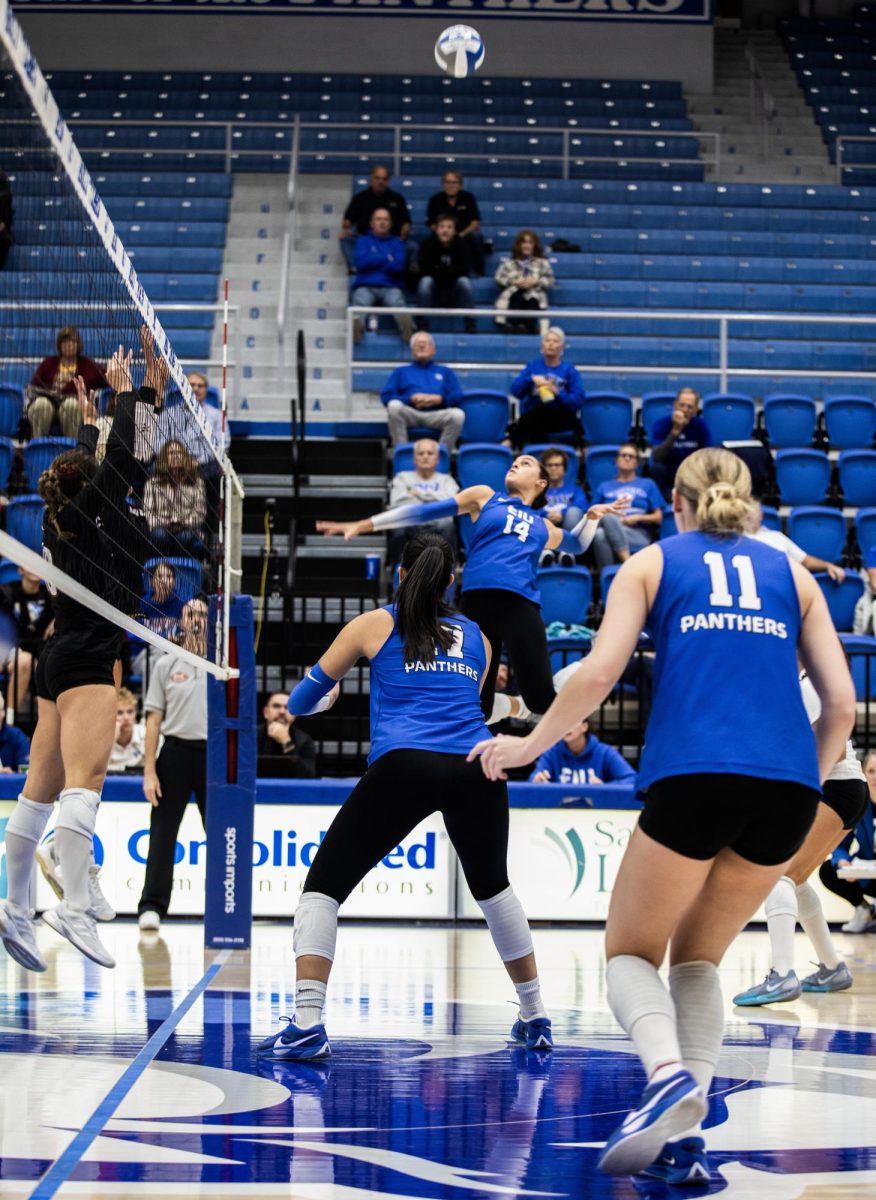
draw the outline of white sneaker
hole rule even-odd
[[[8,901],[0,902],[0,938],[10,956],[22,966],[29,970],[43,972],[47,969],[47,965],[37,946],[34,930],[33,913],[20,909]]]
[[[101,942],[97,932],[95,920],[88,912],[79,912],[69,907],[64,900],[54,908],[46,911],[43,915],[44,922],[69,941],[86,956],[100,965],[110,968],[116,966],[115,961]]]
[[[852,933],[857,933],[866,931],[873,922],[876,915],[872,906],[867,902],[856,907],[854,914],[851,920],[842,925],[843,932]]]
[[[146,910],[139,915],[138,924],[140,930],[146,932],[156,932],[160,931],[161,919],[158,913],[153,910]]]
[[[54,838],[37,846],[36,859],[44,876],[59,900],[64,900],[64,889],[60,864]],[[92,862],[88,872],[89,903],[88,913],[97,920],[105,922],[112,921],[116,915],[115,911],[104,896],[99,884],[100,868]]]

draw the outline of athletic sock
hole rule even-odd
[[[717,967],[708,961],[695,961],[672,966],[669,973],[670,993],[675,1005],[678,1039],[685,1068],[692,1074],[706,1095],[711,1085],[721,1048],[724,1026],[724,1009]],[[701,1132],[701,1127],[697,1124],[679,1137],[698,1136]]]
[[[772,953],[772,967],[782,976],[787,975],[794,967],[793,941],[798,915],[798,908],[796,886],[788,876],[781,876],[767,897],[764,905]]]
[[[815,951],[819,961],[831,970],[836,968],[841,960],[837,952],[817,893],[810,883],[806,882],[798,886],[796,890],[799,920]]]
[[[673,1000],[660,978],[657,968],[645,959],[629,955],[620,955],[609,959],[606,972],[608,1003],[616,1019],[631,1039],[646,1071],[649,1081],[673,1073],[683,1064],[676,1026],[676,1014]]]
[[[31,883],[36,850],[52,812],[53,805],[35,802],[21,794],[8,821],[5,834],[7,886],[8,900],[17,908],[28,911],[31,907]]]
[[[295,995],[295,1024],[303,1029],[307,1029],[322,1022],[326,996],[327,985],[320,981],[303,979],[296,982]]]
[[[542,1000],[540,990],[540,982],[537,976],[532,980],[521,983],[514,983],[518,998],[521,1019],[525,1021],[547,1017],[547,1013]]]
[[[55,831],[55,841],[64,884],[64,897],[66,905],[74,910],[85,911],[89,906],[89,869],[92,859],[93,836],[100,799],[99,793],[83,788],[70,788],[61,792],[59,799],[59,813]]]

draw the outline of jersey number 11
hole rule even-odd
[[[709,570],[711,587],[709,602],[713,607],[730,607],[735,603],[729,589],[727,572],[723,556],[714,550],[703,554],[703,559]],[[762,603],[757,593],[756,581],[751,558],[747,555],[734,555],[731,560],[732,567],[737,571],[740,591],[737,605],[742,609],[758,611],[762,608]]]

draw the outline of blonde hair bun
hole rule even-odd
[[[751,495],[751,476],[748,468],[742,459],[722,448],[707,448],[695,452],[682,461],[676,476],[675,488],[695,509],[698,529],[705,533],[724,534],[745,534],[756,521],[756,504]]]

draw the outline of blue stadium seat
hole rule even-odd
[[[17,432],[23,409],[23,391],[21,387],[8,384],[0,384],[0,436],[11,437]]]
[[[828,397],[824,399],[824,415],[829,440],[831,445],[841,449],[865,448],[871,446],[876,432],[876,404],[871,398],[847,395]]]
[[[853,625],[855,607],[864,591],[864,581],[857,574],[847,574],[842,584],[835,583],[826,572],[818,572],[814,575],[825,596],[835,628],[840,632],[851,632]]]
[[[629,437],[633,418],[633,404],[631,398],[626,394],[614,392],[591,392],[586,395],[581,414],[584,431],[589,442],[599,444],[610,444],[622,442]]]
[[[10,560],[6,559],[0,559],[0,586],[5,586],[16,582],[20,579],[18,568],[16,564]]]
[[[726,440],[741,440],[750,438],[754,427],[755,417],[755,404],[750,396],[737,393],[715,393],[704,397],[702,407],[702,415],[709,429],[713,442],[719,444]]]
[[[876,698],[876,637],[846,634],[841,636],[841,642],[850,662],[851,672],[855,687],[856,699],[860,701]]]
[[[840,484],[846,504],[861,507],[876,506],[876,450],[844,450],[840,452],[838,463]]]
[[[8,438],[4,437],[0,437],[0,491],[5,491],[14,461],[15,449],[13,442]]]
[[[542,608],[542,618],[546,626],[558,620],[568,625],[585,623],[592,598],[592,575],[585,566],[569,567],[550,567],[539,570],[537,574],[537,585],[541,594]]]
[[[457,458],[457,477],[461,488],[483,484],[491,487],[498,491],[504,491],[506,474],[513,461],[512,451],[506,447],[488,443],[474,443],[459,447]]]
[[[763,405],[764,419],[768,437],[771,444],[778,447],[806,447],[811,444],[817,418],[816,404],[811,397],[794,394],[777,394],[764,399]]]
[[[674,536],[678,533],[673,506],[670,504],[664,507],[663,514],[663,519],[659,528],[659,536],[660,540]]]
[[[392,467],[392,475],[397,474],[402,471],[410,471],[414,469],[413,441],[396,445],[393,450]],[[450,455],[446,445],[439,443],[439,452],[437,470],[443,473],[448,473],[450,469]]]
[[[641,420],[649,443],[653,441],[652,433],[654,425],[664,416],[670,416],[674,407],[676,394],[671,392],[653,392],[642,395],[641,410]]]
[[[587,484],[591,496],[601,483],[613,480],[617,475],[616,459],[619,445],[595,445],[589,447],[585,452],[585,461]]]
[[[762,518],[762,525],[767,528],[778,532],[782,532],[782,525],[781,518],[776,508],[769,506],[761,506]]]
[[[845,518],[840,510],[821,506],[800,506],[792,509],[788,519],[788,536],[809,554],[833,563],[838,562],[842,554],[847,534]]]
[[[566,469],[564,475],[564,484],[569,486],[575,483],[577,478],[579,462],[578,457],[574,450],[568,446],[560,443],[535,443],[524,446],[524,453],[532,455],[540,459],[542,455],[548,451],[557,451],[563,453],[566,457]]]
[[[42,526],[44,507],[42,499],[34,494],[11,498],[6,507],[6,533],[37,553],[42,553]]]
[[[458,405],[465,413],[465,421],[460,436],[462,442],[500,442],[505,432],[508,421],[509,411],[508,395],[498,391],[465,391]]]
[[[165,563],[172,567],[176,574],[176,584],[174,593],[184,604],[195,597],[202,589],[202,564],[196,560],[186,557],[176,557],[160,558],[156,557],[148,560],[144,565],[144,595],[149,595],[149,577],[153,568],[160,563]]]
[[[776,476],[782,503],[790,505],[818,505],[824,500],[830,479],[831,467],[828,457],[823,452],[809,449],[783,449],[776,452],[775,460]]]
[[[876,507],[859,508],[855,516],[855,525],[858,544],[863,554],[872,548],[876,548]]]
[[[47,469],[58,455],[66,450],[75,448],[76,443],[75,439],[63,437],[33,438],[23,449],[23,461],[26,480],[31,491],[36,492],[40,475]]]
[[[602,568],[599,575],[599,587],[601,600],[605,605],[612,582],[623,564],[618,563]]]

